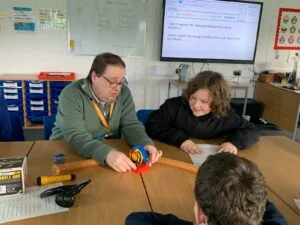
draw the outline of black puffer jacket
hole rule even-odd
[[[149,117],[145,126],[148,134],[151,138],[161,141],[165,143],[179,147],[186,140],[190,138],[208,139],[226,136],[226,141],[230,142],[239,149],[249,148],[259,140],[259,130],[251,123],[237,114],[233,109],[229,109],[228,115],[225,117],[216,118],[212,113],[198,117],[194,116],[189,106],[183,102],[182,97],[176,97],[167,100],[164,104],[161,105],[159,109],[152,112]]]

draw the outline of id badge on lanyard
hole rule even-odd
[[[100,138],[104,139],[110,136],[112,136],[112,132],[111,134],[109,126],[103,114],[99,108],[99,107],[95,101],[93,100],[92,99],[92,103],[95,110],[102,124],[105,128],[106,130],[106,134]],[[111,118],[112,113],[114,108],[114,101],[110,106],[109,118]],[[97,140],[97,137],[96,138]]]

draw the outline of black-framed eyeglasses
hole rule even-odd
[[[128,83],[129,82],[125,79],[127,78],[123,78],[123,80],[119,82],[110,81],[108,78],[103,75],[101,76],[108,82],[108,86],[112,88],[116,88],[116,87],[125,85],[125,87]]]

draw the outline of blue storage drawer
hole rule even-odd
[[[17,114],[20,118],[24,126],[24,119],[26,123],[30,126],[30,122],[43,122],[43,117],[48,115],[49,113],[53,115],[57,114],[59,100],[59,96],[64,88],[73,81],[51,81],[37,80],[0,80],[0,101],[5,103],[7,105],[9,113]]]
[[[27,119],[28,121],[39,122],[43,122],[43,117],[48,116],[48,112],[44,111],[40,112],[35,112],[37,111],[33,112],[29,111],[28,113],[27,111]]]
[[[26,96],[27,101],[29,99],[47,99],[47,93],[37,94],[39,93],[27,93]]]
[[[26,87],[25,92],[28,94],[40,94],[47,93],[47,89],[46,87],[44,88],[32,88]]]
[[[60,82],[56,81],[50,81],[50,87],[55,87],[63,89],[64,87],[71,83],[72,82],[64,81],[58,81]]]
[[[51,93],[51,99],[59,99],[59,97],[60,93]]]
[[[7,110],[10,112],[19,112],[23,113],[23,106],[21,105],[12,104],[8,105],[7,103]]]
[[[37,116],[47,116],[48,115],[48,111],[43,110],[45,111],[34,111],[28,110],[27,113],[27,119],[28,117]]]
[[[52,115],[55,114],[53,115],[57,114],[57,109],[51,109],[51,115]]]
[[[47,113],[48,109],[48,105],[41,106],[39,105],[26,105],[26,108],[27,112],[32,111],[37,112],[41,112],[46,111]]]
[[[63,88],[52,87],[50,88],[51,94],[52,95],[54,93],[59,95],[63,89]]]
[[[47,84],[46,81],[25,81],[25,87],[28,88],[47,88]]]
[[[11,99],[1,99],[0,97],[0,101],[7,105],[23,105],[23,99],[15,99],[17,100]]]
[[[44,115],[40,116],[27,116],[27,120],[33,122],[43,122]]]
[[[24,111],[9,111],[10,114],[13,114],[19,117],[23,117],[21,118],[24,119],[23,112]]]
[[[58,105],[59,102],[58,99],[51,99],[51,105]]]
[[[51,104],[51,108],[58,108],[58,104]]]
[[[45,99],[27,99],[26,101],[26,105],[29,106],[46,106],[48,105],[48,101]]]
[[[16,80],[11,81],[9,80],[0,80],[0,87],[7,88],[22,88],[22,81]]]
[[[20,88],[0,88],[0,92],[4,94],[22,94],[22,89]]]
[[[22,93],[13,94],[7,93],[0,93],[0,99],[11,100],[22,100]]]
[[[57,111],[58,107],[58,105],[51,105],[51,112],[53,110]]]

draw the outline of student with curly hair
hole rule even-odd
[[[236,154],[238,149],[242,149],[249,148],[259,140],[259,130],[251,123],[236,113],[230,106],[230,91],[229,87],[221,74],[213,71],[205,71],[200,73],[188,82],[188,88],[183,92],[182,96],[169,99],[156,110],[150,114],[146,124],[146,131],[151,138],[176,146],[188,153],[198,153],[201,151],[195,143],[190,138],[208,139],[210,138],[225,137],[225,142],[220,145],[217,150],[219,152],[228,152]]]

